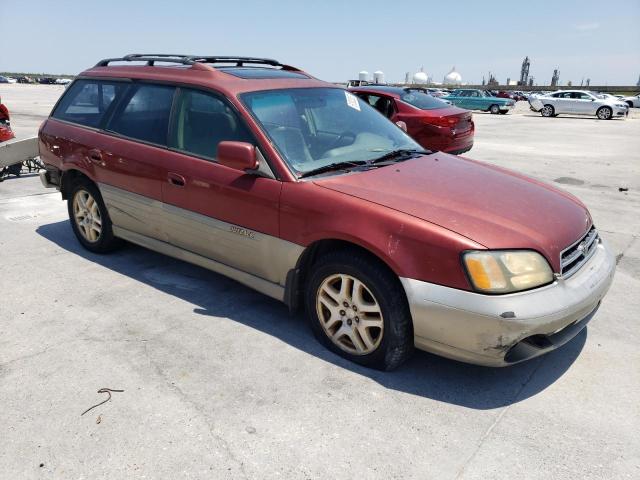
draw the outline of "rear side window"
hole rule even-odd
[[[98,127],[108,109],[116,98],[123,94],[127,86],[125,83],[87,80],[77,80],[65,93],[52,115],[53,118],[67,121],[90,127]]]
[[[118,108],[107,126],[107,130],[132,138],[160,145],[166,146],[169,121],[175,88],[171,86],[144,84],[139,84],[132,88],[131,92]]]
[[[224,141],[237,141],[255,143],[247,128],[235,112],[224,102],[215,95],[195,90],[181,89],[176,105],[171,133],[170,147],[182,151],[206,158],[215,159],[219,142]]]
[[[420,91],[409,91],[401,96],[400,99],[405,102],[417,108],[422,110],[426,110],[439,109],[448,107],[448,104],[432,96]]]

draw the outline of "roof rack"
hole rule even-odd
[[[259,65],[267,65],[280,68],[286,70],[298,71],[299,69],[291,66],[282,64],[276,60],[263,58],[232,56],[204,56],[192,55],[170,54],[130,54],[122,57],[103,59],[94,66],[99,67],[107,66],[112,62],[145,62],[149,66],[154,66],[155,62],[159,62],[176,63],[185,65],[204,64],[233,64],[237,67],[242,67],[246,64]]]

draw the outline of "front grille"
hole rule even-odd
[[[600,241],[596,228],[592,226],[590,230],[580,239],[572,245],[561,252],[561,275],[566,278],[579,270],[584,263],[594,254]]]

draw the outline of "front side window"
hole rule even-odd
[[[393,100],[390,98],[382,96],[370,94],[368,97],[368,103],[382,114],[389,118],[394,114]]]
[[[135,86],[129,94],[127,99],[120,105],[107,126],[107,130],[132,138],[164,146],[167,144],[167,135],[172,103],[175,87],[162,85],[140,84]]]
[[[351,93],[342,89],[329,88],[302,88],[253,92],[242,94],[240,98],[275,145],[283,158],[293,171],[300,174],[339,162],[371,161],[389,152],[399,149],[422,150],[420,146],[394,124],[380,115],[364,101]]]
[[[222,141],[237,141],[255,143],[252,136],[244,124],[237,115],[228,105],[215,95],[200,91],[188,89],[181,89],[176,104],[171,131],[169,146],[181,151],[210,159],[216,158],[218,144]]]
[[[125,82],[112,82],[88,80],[77,80],[67,91],[53,113],[51,117],[95,128],[99,126],[103,118],[105,113],[117,96],[123,94],[127,86]]]

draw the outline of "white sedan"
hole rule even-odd
[[[639,94],[635,96],[624,97],[623,100],[630,108],[633,107],[640,108],[640,94]]]
[[[560,114],[583,115],[594,115],[598,118],[604,120],[610,119],[616,117],[624,117],[628,114],[629,108],[625,102],[621,100],[611,98],[603,95],[588,91],[578,90],[564,90],[541,96],[533,96],[529,100],[532,110],[540,112],[543,117],[553,117]]]

